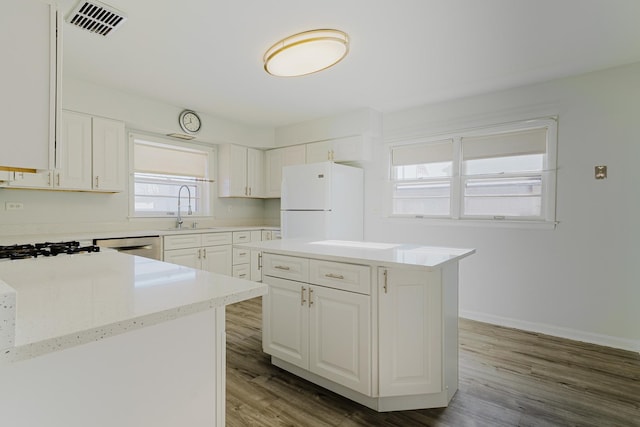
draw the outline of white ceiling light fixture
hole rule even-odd
[[[263,58],[265,71],[272,75],[286,77],[300,76],[314,73],[328,68],[340,62],[347,54],[349,50],[349,37],[345,32],[333,29],[317,29],[296,34],[279,41],[267,50]]]

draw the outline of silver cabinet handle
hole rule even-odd
[[[239,253],[239,256],[245,256],[248,254],[246,252],[243,252]]]
[[[309,288],[309,307],[311,307],[313,303],[313,295],[312,297],[313,289],[311,288]]]
[[[305,306],[304,305],[306,301],[304,297],[304,294],[306,289],[303,285],[301,288],[301,306]]]
[[[246,273],[241,273],[243,274],[239,274],[239,276],[237,277],[242,278],[246,277]]]
[[[201,259],[202,257],[201,251],[203,250],[199,249],[198,250],[197,254],[198,259]]]
[[[326,274],[325,273],[325,277],[330,278],[343,280],[344,278],[344,276],[342,275],[330,273]]]
[[[57,175],[57,181],[56,186],[59,187],[60,187],[60,173],[55,174]]]
[[[99,188],[99,176],[96,176],[95,179],[95,187],[98,188]]]
[[[206,259],[207,255],[206,248],[204,248],[203,251],[203,258]]]
[[[388,270],[385,269],[383,274],[384,276],[384,283],[383,287],[385,294],[388,293]]]
[[[290,270],[290,267],[286,266],[277,265],[273,267],[276,269],[288,271]]]
[[[262,252],[258,253],[258,270],[261,270],[262,268],[262,253],[260,253]]]

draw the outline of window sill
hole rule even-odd
[[[496,228],[530,229],[543,230],[555,230],[558,223],[557,221],[529,221],[507,220],[490,220],[468,219],[432,218],[423,218],[412,216],[388,216],[388,219],[399,222],[412,221],[418,221],[421,225],[438,226],[463,227]]]

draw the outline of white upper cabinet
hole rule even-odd
[[[306,150],[304,145],[293,146],[269,150],[265,154],[266,184],[265,197],[270,198],[279,198],[281,194],[282,167],[291,165],[302,164],[306,163]]]
[[[100,191],[112,191],[117,192],[125,190],[127,181],[125,126],[123,122],[97,117],[92,117],[92,169],[93,173],[92,184],[93,189]]]
[[[55,138],[55,120],[57,105],[57,90],[59,79],[57,55],[59,44],[56,33],[59,18],[55,6],[38,0],[3,0],[3,11],[0,15],[0,56],[2,60],[2,77],[0,81],[0,92],[3,100],[0,112],[0,126],[4,135],[0,141],[0,167],[47,170],[53,167],[53,149]]]
[[[36,173],[14,172],[14,179],[8,182],[8,186],[20,188],[32,188],[89,191],[117,192],[125,190],[127,174],[126,165],[126,153],[125,126],[123,122],[62,110],[59,122],[59,138],[55,145],[55,168]]]
[[[56,145],[56,163],[55,178],[52,186],[67,189],[86,190],[90,190],[92,185],[91,178],[92,174],[91,167],[92,150],[91,145],[92,125],[91,116],[65,111],[61,113],[60,128],[60,138]]]
[[[261,150],[230,144],[224,144],[219,146],[218,157],[218,197],[239,197],[262,198],[264,195],[264,154]]]
[[[305,144],[306,150],[306,162],[311,163],[328,161],[341,162],[363,162],[371,160],[372,154],[372,149],[371,138],[365,135],[352,136]]]

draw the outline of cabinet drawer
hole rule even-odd
[[[297,281],[308,282],[309,278],[309,260],[304,258],[273,254],[269,253],[263,253],[263,275],[293,280]]]
[[[238,232],[233,232],[233,242],[234,244],[241,243],[246,243],[251,241],[251,232],[249,231],[240,231]]]
[[[181,235],[176,235],[164,236],[163,246],[165,250],[180,249],[197,247],[201,246],[201,234],[183,234]]]
[[[246,264],[242,264],[244,265],[234,265],[233,267],[233,271],[232,273],[233,277],[250,280],[250,266]]]
[[[317,260],[310,260],[310,283],[322,286],[369,295],[371,292],[371,275],[369,266]]]
[[[250,262],[250,255],[251,251],[247,249],[233,248],[233,264],[234,266],[240,264],[249,264]]]
[[[232,232],[224,232],[222,233],[210,233],[202,234],[202,246],[207,246],[226,245],[232,243]]]

